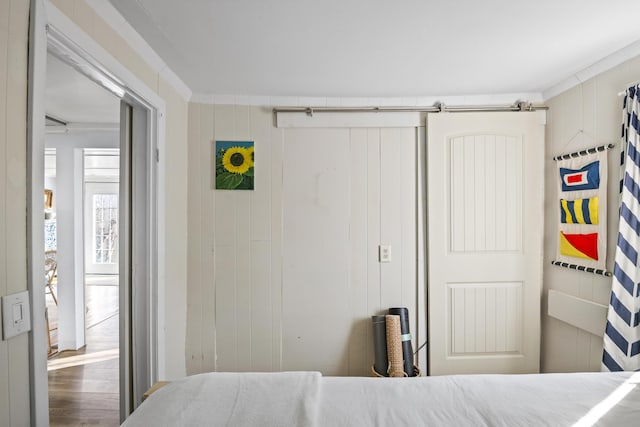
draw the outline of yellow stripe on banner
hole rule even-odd
[[[567,256],[576,257],[587,259],[593,259],[576,249],[565,237],[561,231],[560,233],[560,254]]]
[[[576,217],[576,219],[578,224],[585,224],[585,221],[582,209],[582,205],[584,201],[584,199],[578,199],[574,200],[574,210]]]
[[[599,222],[598,214],[599,210],[599,206],[598,197],[592,197],[589,202],[589,206],[588,206],[590,218],[591,218],[591,223],[594,224],[598,224]]]
[[[565,213],[566,219],[566,223],[573,223],[572,217],[571,213],[568,208],[568,201],[564,199],[561,199],[561,206]]]

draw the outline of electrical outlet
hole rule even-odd
[[[383,263],[387,263],[391,262],[391,246],[389,245],[379,245],[379,262]]]

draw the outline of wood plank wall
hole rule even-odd
[[[27,142],[26,137],[29,0],[7,0],[0,2],[0,94],[2,101],[0,105],[0,198],[2,205],[0,212],[0,297],[27,289],[26,220]],[[172,379],[184,375],[182,343],[176,347],[175,342],[182,342],[186,315],[182,303],[185,299],[181,288],[186,279],[186,181],[183,177],[186,164],[186,152],[185,148],[187,103],[176,95],[174,90],[164,83],[159,73],[155,72],[82,0],[53,0],[54,4],[115,56],[167,101],[167,153],[174,161],[167,164],[167,176],[174,177],[167,187],[167,236],[168,257],[174,261],[166,267],[167,281],[170,285],[166,298],[178,305],[167,304],[167,330],[170,349],[166,349],[166,375]],[[28,336],[24,334],[7,341],[0,341],[0,426],[21,426],[30,424],[29,405],[29,356]]]
[[[27,290],[26,241],[26,170],[27,138],[26,134],[27,96],[27,69],[29,2],[22,0],[9,0],[0,2],[0,100],[0,152],[0,254],[0,297]],[[16,426],[29,425],[29,357],[28,334],[23,334],[0,343],[0,426]]]
[[[317,370],[333,375],[367,375],[372,361],[371,316],[393,306],[408,306],[413,319],[417,318],[417,206],[418,140],[416,129],[276,129],[271,110],[263,107],[189,104],[188,271],[187,370],[190,374],[209,371],[274,371],[298,369]],[[216,140],[255,140],[256,186],[254,191],[214,191],[213,157]],[[378,263],[379,243],[392,245],[392,263]]]
[[[601,365],[603,338],[547,315],[547,290],[553,290],[602,305],[608,305],[610,297],[611,278],[571,270],[551,265],[551,261],[555,256],[557,246],[557,225],[559,218],[557,191],[557,167],[552,158],[557,155],[573,152],[603,144],[614,143],[617,148],[608,152],[608,207],[607,268],[612,271],[618,228],[619,155],[622,98],[617,95],[633,82],[640,80],[640,57],[636,57],[577,86],[545,102],[550,108],[547,115],[546,137],[545,180],[546,195],[545,199],[544,294],[542,313],[542,338],[541,365],[543,372],[599,371]],[[584,313],[592,313],[591,305],[586,305]]]

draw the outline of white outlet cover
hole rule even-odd
[[[2,319],[3,341],[20,334],[31,330],[30,318],[31,318],[29,302],[29,291],[25,291],[2,297]]]
[[[391,246],[389,245],[379,245],[379,262],[383,263],[387,263],[391,262]]]

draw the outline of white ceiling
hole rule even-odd
[[[120,120],[120,101],[117,97],[106,90],[51,54],[47,55],[47,83],[45,95],[45,114],[65,123],[76,124],[117,124]]]
[[[196,95],[331,97],[399,97],[514,94],[541,93],[600,60],[640,39],[640,26],[631,17],[640,16],[640,0],[448,0],[270,0],[108,0]]]

